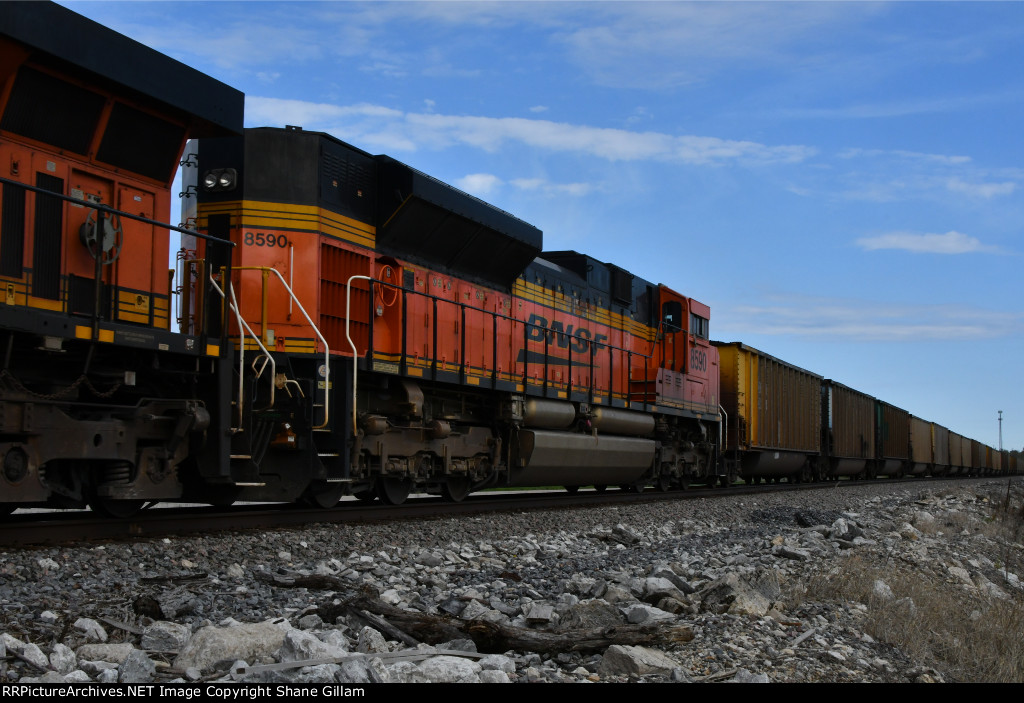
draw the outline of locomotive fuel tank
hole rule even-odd
[[[518,465],[511,467],[509,485],[518,486],[556,485],[575,486],[583,485],[636,484],[652,467],[655,454],[655,441],[648,439],[607,435],[581,434],[527,429],[519,432],[518,453]]]

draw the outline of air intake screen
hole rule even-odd
[[[632,301],[632,286],[633,276],[627,272],[616,267],[611,267],[612,289],[612,296],[619,302],[623,304],[630,304]]]
[[[4,183],[2,201],[2,218],[0,218],[0,274],[7,276],[19,278],[23,275],[23,263],[25,235],[26,191],[20,187]]]
[[[541,252],[542,234],[540,230],[514,216],[390,158],[378,155],[379,207],[377,238],[378,250],[491,286],[508,288],[531,261]]]
[[[0,128],[39,141],[79,154],[87,154],[105,102],[104,96],[98,94],[36,70],[25,67],[19,72],[13,88],[10,100],[0,122]]]
[[[177,165],[185,134],[185,128],[118,102],[114,106],[97,155],[98,160],[164,182],[168,181]]]
[[[38,297],[56,300],[60,298],[60,280],[62,257],[63,204],[60,199],[40,193],[36,195],[33,264],[32,294]],[[38,172],[36,186],[62,195],[64,184],[64,180]]]

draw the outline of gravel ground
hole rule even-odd
[[[327,525],[294,530],[0,552],[0,681],[369,683],[393,681],[560,682],[676,681],[811,682],[955,680],[955,676],[871,636],[865,626],[870,610],[887,597],[885,582],[875,584],[875,600],[835,602],[808,598],[815,579],[855,558],[879,565],[896,562],[928,571],[962,591],[966,609],[995,599],[1020,601],[1024,587],[1000,556],[1013,551],[1024,562],[1020,542],[993,537],[983,529],[995,503],[1013,486],[1019,496],[1024,478],[887,485],[864,484],[754,497],[729,497],[552,512],[531,512],[374,525]],[[403,642],[390,630],[342,607],[355,593],[372,594],[379,604],[459,623],[483,621],[519,634],[560,633],[577,645],[484,652],[468,635]],[[686,631],[693,637],[583,645],[582,631],[626,632],[631,626],[652,632]]]

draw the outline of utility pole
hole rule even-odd
[[[999,433],[999,451],[1002,451],[1003,447],[1002,446],[1002,411],[1000,410],[998,411]]]

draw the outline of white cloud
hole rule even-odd
[[[502,185],[503,181],[498,177],[492,174],[487,174],[480,173],[476,174],[470,174],[455,181],[456,187],[468,193],[476,195],[482,195],[490,193],[494,191]]]
[[[245,107],[247,123],[256,124],[311,124],[311,130],[316,125],[350,117],[371,117],[383,119],[400,118],[404,113],[398,110],[370,104],[360,104],[345,106],[296,100],[247,96]]]
[[[898,99],[887,102],[868,104],[850,104],[837,107],[809,108],[790,108],[771,110],[767,114],[780,119],[808,119],[812,120],[829,119],[880,119],[911,116],[915,115],[964,111],[1004,99],[1003,96],[957,96],[946,98],[922,99]]]
[[[540,178],[521,178],[509,180],[508,184],[517,189],[552,196],[556,195],[585,196],[594,190],[592,185],[584,183],[553,183]],[[493,174],[481,173],[467,175],[454,181],[454,185],[464,191],[479,196],[493,193],[506,184],[501,178]]]
[[[879,10],[870,3],[730,3],[629,2],[625,3],[586,3],[586,17],[577,16],[565,24],[565,31],[553,35],[554,39],[563,43],[574,62],[598,84],[633,89],[663,89],[705,80],[727,66],[787,62],[794,43],[800,39],[828,34]]]
[[[501,118],[404,112],[381,106],[364,104],[345,106],[249,96],[246,100],[246,119],[249,124],[297,124],[307,129],[336,133],[340,138],[364,144],[406,144],[406,149],[425,148],[444,148],[455,144],[471,146],[492,152],[511,142],[553,152],[572,152],[614,161],[635,161],[652,160],[702,165],[732,161],[756,164],[802,162],[816,152],[810,147],[795,145],[772,146],[754,142],[693,135],[680,136],[654,132],[641,132],[514,117]],[[368,117],[374,118],[366,123],[360,120]]]
[[[981,201],[1014,194],[1024,179],[1024,172],[1016,168],[987,168],[975,164],[971,157],[963,155],[926,153],[904,150],[888,150],[851,148],[837,152],[837,158],[847,163],[861,162],[856,170],[850,170],[838,174],[839,181],[849,184],[840,193],[843,198],[876,202],[892,202],[900,200],[923,199],[948,205],[951,201],[950,193],[966,196],[971,199]],[[962,204],[965,199],[961,198],[955,201]]]
[[[967,194],[972,197],[988,199],[992,198],[996,196],[1012,194],[1016,188],[1016,184],[1012,182],[994,183],[969,183],[957,178],[952,178],[947,183],[948,190],[955,192]]]
[[[971,162],[970,156],[934,154],[902,150],[889,150],[854,148],[847,148],[836,155],[842,159],[878,157],[892,157],[908,161],[917,161],[951,165],[961,165]]]
[[[594,187],[590,184],[584,183],[563,183],[565,184],[552,183],[540,178],[535,178],[527,179],[523,178],[510,181],[511,185],[521,190],[527,191],[540,192],[549,195],[559,195],[582,196],[586,195],[593,191]]]
[[[856,185],[841,192],[842,197],[854,200],[863,200],[873,202],[892,202],[914,196],[927,191],[926,187],[916,181],[912,184],[904,180],[892,180],[885,182],[873,182],[867,179],[861,180],[857,179],[858,173],[846,179],[856,181]]]
[[[893,232],[876,236],[859,238],[855,241],[860,247],[868,251],[883,249],[894,249],[920,253],[948,254],[983,253],[996,253],[998,248],[985,245],[978,239],[955,231],[951,231],[944,234],[919,234],[908,232]]]
[[[765,305],[716,306],[714,324],[717,333],[751,335],[786,335],[825,341],[854,341],[921,342],[945,340],[976,340],[1006,337],[1024,331],[1024,314],[1002,312],[966,306],[936,305],[896,305],[858,300],[844,300],[797,296],[777,296]]]

